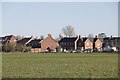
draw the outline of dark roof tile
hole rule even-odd
[[[74,41],[78,38],[76,37],[69,37],[71,38],[67,37],[65,37],[58,42],[76,42]]]
[[[24,38],[18,41],[16,42],[19,44],[25,45],[31,38]]]

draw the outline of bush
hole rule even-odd
[[[22,52],[23,50],[23,45],[19,44],[16,44],[15,51],[19,51]]]
[[[21,51],[26,52],[27,52],[31,51],[31,47],[25,46],[23,46],[23,50]]]
[[[6,42],[2,47],[2,51],[7,52],[14,52],[15,50],[15,44],[13,43]]]

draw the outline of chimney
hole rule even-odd
[[[97,35],[94,37],[97,38]]]
[[[77,35],[77,38],[80,38],[81,36],[82,35]]]
[[[114,38],[112,36],[111,34],[111,38]]]
[[[34,37],[35,36],[31,36],[32,40]]]
[[[48,34],[48,37],[51,37],[51,34]]]

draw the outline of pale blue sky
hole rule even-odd
[[[15,35],[30,36],[28,35],[38,36],[42,35],[46,36],[49,33],[53,35],[53,37],[57,37],[62,31],[62,28],[68,25],[74,26],[76,34],[79,34],[83,36],[86,36],[91,33],[95,35],[100,34],[98,33],[105,32],[108,36],[113,35],[114,36],[118,35],[118,3],[116,2],[70,2],[45,2],[47,3],[39,2],[10,2],[6,3],[2,3],[2,19],[3,27],[2,31],[3,35],[11,34]]]

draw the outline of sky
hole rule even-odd
[[[39,37],[42,35],[47,36],[47,34],[53,34],[51,35],[55,38],[56,36],[57,38],[60,33],[63,35],[62,32],[62,28],[66,26],[70,25],[75,28],[75,33],[78,35],[84,36],[88,36],[89,34],[93,34],[94,36],[102,32],[106,33],[109,36],[114,35],[112,36],[117,36],[118,34],[118,3],[116,2],[3,2],[2,5],[2,35],[7,35],[14,34],[12,35],[30,36],[32,36],[30,35]]]
[[[118,16],[118,36],[120,36],[120,19],[119,21],[120,17],[120,14]],[[118,13],[120,13],[120,1],[119,0],[118,7]]]

